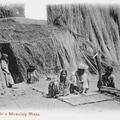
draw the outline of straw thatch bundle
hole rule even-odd
[[[77,51],[81,51],[81,52],[86,60],[87,63],[94,69],[95,66],[91,56],[94,54],[94,51],[100,51],[101,55],[102,62],[103,66],[107,65],[118,66],[120,63],[120,16],[119,10],[120,10],[119,6],[102,6],[97,6],[87,5],[89,6],[81,5],[55,5],[51,6],[47,6],[48,20],[48,24],[50,24],[56,26],[60,29],[63,29],[69,31],[69,32],[74,38],[77,42],[77,44],[80,48],[80,50],[77,49]],[[81,56],[82,55],[78,55],[79,59]],[[66,39],[65,42],[67,41]],[[71,42],[72,44],[72,39]]]

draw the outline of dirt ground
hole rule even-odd
[[[24,83],[16,84],[13,89],[14,90],[9,89],[7,94],[3,95],[0,96],[0,109],[3,110],[11,109],[20,110],[32,109],[33,110],[40,110],[55,111],[59,109],[67,109],[72,111],[76,110],[83,111],[100,111],[98,112],[105,111],[109,111],[113,110],[114,111],[118,111],[120,108],[120,102],[115,100],[113,100],[101,102],[96,103],[92,104],[80,105],[76,106],[72,106],[68,104],[57,99],[51,98],[46,98],[45,93],[47,93],[48,89],[49,80],[48,82],[46,79],[47,78],[42,78],[40,81],[34,84],[29,85]],[[92,76],[90,80],[90,88],[89,92],[92,92],[97,91],[96,82],[97,84],[97,76]],[[40,91],[38,91],[35,89],[33,88],[39,88]]]

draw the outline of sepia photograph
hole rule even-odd
[[[81,119],[90,114],[101,113],[115,114],[119,113],[120,107],[120,3],[115,4],[111,2],[107,4],[103,4],[97,3],[98,4],[80,2],[77,0],[75,2],[72,0],[65,1],[45,0],[22,0],[24,1],[16,0],[0,0],[0,119],[9,118],[20,118],[24,119],[28,118],[32,120],[46,118],[50,119],[50,116],[61,116],[59,119],[66,119],[68,116],[70,120],[72,116],[76,119],[81,115],[83,116]],[[93,116],[89,116],[93,119],[98,117]],[[45,115],[44,111],[48,111]],[[110,118],[110,114],[106,117]],[[117,119],[116,115],[114,119]]]

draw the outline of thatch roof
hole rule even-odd
[[[50,26],[52,25],[47,25],[46,22],[40,21],[35,22],[34,20],[30,20],[23,18],[7,18],[5,19],[1,19],[0,22],[0,46],[3,52],[7,53],[9,56],[9,62],[10,60],[9,68],[13,76],[16,83],[22,81],[26,81],[27,73],[27,68],[31,65],[37,66],[36,67],[36,69],[41,73],[55,72],[53,69],[60,65],[61,68],[65,68],[69,71],[70,71],[72,67],[74,70],[78,61],[82,60],[80,56],[79,47],[73,36],[68,32],[70,31],[60,29],[56,27]],[[27,23],[24,22],[27,21]]]
[[[77,35],[79,35],[83,36],[85,44],[87,42],[91,43],[87,46],[93,46],[93,48],[100,50],[103,54],[106,59],[107,57],[107,60],[110,60],[116,63],[120,64],[120,30],[119,32],[120,26],[120,17],[119,10],[120,10],[119,6],[109,6],[101,7],[103,6],[81,5],[51,5],[47,7],[48,17],[48,23],[52,25],[60,26],[71,31],[76,34],[78,42],[79,41],[81,41],[81,38]]]
[[[18,82],[24,80],[26,80],[26,71],[30,64],[35,65],[40,72],[45,70],[47,68],[45,67],[53,66],[50,64],[52,64],[54,48],[52,44],[52,36],[51,38],[52,27],[50,27],[45,24],[41,24],[35,23],[35,21],[32,22],[34,24],[31,24],[31,23],[32,20],[27,20],[30,24],[26,24],[22,22],[21,24],[20,18],[18,21],[16,18],[7,18],[5,19],[1,19],[0,22],[0,45],[2,48],[2,52],[6,52],[9,56],[10,64],[10,66],[9,66],[14,75],[12,76],[16,79],[20,79],[16,77],[20,77],[21,80],[17,80],[15,81]],[[14,57],[15,60],[18,67],[18,70],[17,72],[15,69],[15,67],[16,67],[12,61],[14,59],[10,56]],[[22,18],[22,19],[25,23],[26,19]],[[21,74],[18,75],[18,71],[21,73]],[[13,71],[14,69],[14,73]],[[47,56],[49,57],[46,57]]]
[[[120,63],[120,15],[119,10],[120,12],[120,7],[118,6],[103,6],[85,5],[49,5],[48,7],[47,5],[48,24],[64,29],[68,30],[71,35],[75,37],[73,38],[77,41],[77,45],[78,45],[80,49],[75,49],[78,51],[82,51],[80,52],[85,57],[83,58],[95,72],[95,66],[94,61],[92,58],[94,51],[100,51],[102,64],[103,66],[110,65],[118,69],[119,69]],[[78,55],[80,59],[81,55]]]

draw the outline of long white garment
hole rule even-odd
[[[5,60],[1,60],[1,66],[2,68],[5,72],[10,73],[8,69],[8,65]]]
[[[78,76],[76,71],[75,75],[73,74],[70,78],[70,80],[73,85],[78,87],[80,89],[78,90],[83,90],[83,92],[84,92],[89,89],[89,81],[88,74],[85,70],[85,72],[82,76]]]
[[[0,91],[1,91],[7,88],[6,81],[4,75],[4,71],[3,73],[1,66],[1,62],[0,64]]]
[[[88,90],[89,86],[89,82],[87,73],[85,73],[82,75],[83,87],[85,90],[87,88]]]
[[[5,79],[8,86],[9,82],[12,86],[14,83],[14,82],[10,72],[9,73],[8,64],[5,60],[1,60],[1,67],[4,73],[5,77]]]
[[[70,82],[75,86],[77,86],[77,80],[75,75],[72,75],[70,78]]]

